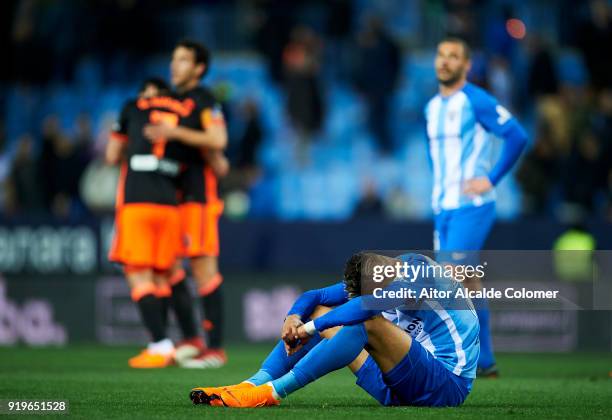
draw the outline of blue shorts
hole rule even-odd
[[[470,206],[452,210],[444,210],[435,216],[434,225],[434,250],[440,254],[437,257],[439,262],[445,261],[459,263],[467,263],[466,260],[477,259],[477,252],[469,253],[463,256],[459,254],[455,255],[457,252],[470,251],[478,251],[482,249],[493,225],[495,220],[495,202],[490,202],[480,206]]]
[[[414,406],[447,407],[459,406],[464,402],[471,389],[473,379],[460,377],[448,370],[440,361],[435,358],[414,339],[408,354],[388,373],[383,373],[370,355],[364,364],[355,374],[358,378],[356,383],[384,406]]]

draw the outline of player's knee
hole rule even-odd
[[[124,272],[130,288],[133,288],[138,285],[143,284],[154,283],[153,270],[149,268],[145,267],[129,266],[124,267]]]
[[[157,296],[158,289],[153,281],[138,281],[134,282],[130,282],[130,294],[131,298],[134,302],[138,302],[146,296],[150,295],[153,296]]]
[[[186,273],[184,269],[181,267],[177,267],[175,266],[172,271],[169,277],[169,282],[172,287],[173,287],[179,284],[183,283],[186,277]]]
[[[369,319],[364,322],[365,331],[369,334],[367,335],[374,334],[382,329],[380,328],[384,328],[385,324],[389,322],[386,319],[381,316],[376,316],[374,317]]]
[[[221,276],[219,272],[215,270],[193,270],[194,279],[198,288],[209,287],[213,283],[219,282],[217,278]]]
[[[153,271],[150,267],[144,266],[128,265],[124,265],[123,270],[125,275],[135,278],[148,278],[152,276]]]
[[[327,306],[321,305],[317,305],[314,310],[310,317],[311,319],[315,319],[324,315],[332,310],[332,308]]]
[[[192,273],[193,271],[193,276],[198,286],[201,287],[215,280],[219,274],[219,270],[216,264],[206,260],[202,260],[197,264],[192,263],[191,268]]]
[[[463,282],[463,286],[469,290],[480,290],[482,287],[482,283],[480,279],[481,278],[473,277],[467,277]]]
[[[200,272],[198,273],[194,272],[194,279],[196,286],[197,290],[206,290],[213,291],[221,284],[223,277],[219,272]]]
[[[205,278],[200,278],[196,277],[196,284],[198,292],[198,295],[204,297],[210,295],[218,290],[223,282],[223,276],[218,272],[213,275]]]

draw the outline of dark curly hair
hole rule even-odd
[[[345,265],[343,282],[344,282],[345,289],[349,295],[349,299],[361,295],[361,290],[362,264],[365,254],[366,253],[361,252],[353,255],[348,259]]]
[[[371,294],[373,287],[380,287],[372,281],[375,266],[383,266],[393,264],[398,260],[392,257],[371,252],[364,252],[362,251],[351,256],[348,260],[345,265],[343,282],[350,299],[365,294]],[[385,280],[391,280],[395,277],[389,277]]]
[[[160,95],[170,93],[170,88],[168,84],[162,79],[158,77],[150,77],[143,81],[139,89],[139,93],[143,93],[149,86],[153,86],[159,91]]]

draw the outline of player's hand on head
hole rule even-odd
[[[167,141],[171,139],[173,135],[173,127],[165,124],[146,124],[143,129],[143,133],[146,138],[153,142],[162,141]]]
[[[464,193],[470,195],[476,196],[477,195],[481,195],[493,189],[493,186],[491,182],[488,177],[484,176],[482,177],[478,177],[467,180],[464,184],[463,189]]]

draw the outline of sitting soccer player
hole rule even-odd
[[[189,395],[194,404],[235,407],[260,407],[280,404],[281,399],[332,371],[348,366],[357,378],[357,384],[384,406],[408,405],[419,406],[457,406],[463,403],[470,391],[475,376],[479,352],[479,326],[477,316],[469,299],[440,299],[418,298],[421,291],[426,287],[453,292],[464,286],[450,278],[416,276],[412,280],[405,277],[387,277],[380,283],[366,283],[367,276],[372,275],[374,267],[407,263],[416,267],[441,267],[432,260],[420,254],[407,254],[392,258],[371,253],[361,253],[352,256],[346,264],[343,282],[322,289],[305,292],[293,305],[283,327],[282,338],[265,360],[257,374],[237,385],[222,387],[194,388]],[[416,290],[417,298],[391,298],[379,299],[372,294],[375,286],[387,291]]]

